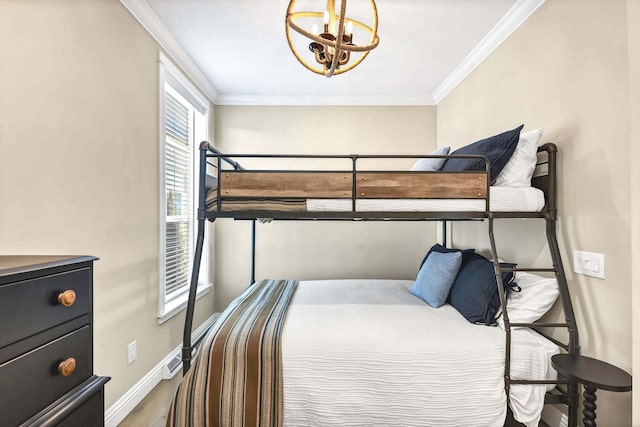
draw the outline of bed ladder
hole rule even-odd
[[[495,273],[501,303],[505,334],[505,371],[504,375],[506,396],[509,400],[510,385],[515,384],[566,384],[566,390],[554,394],[547,392],[544,403],[562,403],[568,406],[569,427],[577,427],[578,419],[579,395],[578,384],[560,379],[555,381],[545,380],[524,380],[512,379],[510,373],[511,339],[511,327],[529,327],[570,354],[580,354],[579,340],[575,317],[556,235],[556,210],[549,210],[545,215],[547,244],[551,255],[552,267],[544,268],[534,268],[526,267],[506,268],[500,266],[499,259],[496,248],[494,233],[494,218],[490,216],[488,220],[488,230]],[[541,272],[554,273],[558,285],[560,298],[564,314],[565,321],[558,323],[547,322],[527,323],[510,323],[506,302],[506,294],[502,277],[503,272],[519,272]],[[538,329],[540,328],[566,328],[568,332],[568,343],[563,342]]]

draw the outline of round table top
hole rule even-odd
[[[581,383],[586,386],[590,386],[599,389],[611,391],[622,392],[630,391],[632,388],[632,376],[623,370],[615,366],[600,360],[578,355],[558,354],[553,356],[551,360],[554,368],[563,376],[570,380],[574,380]]]

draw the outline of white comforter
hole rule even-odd
[[[500,328],[470,324],[449,304],[435,310],[407,292],[412,281],[364,280],[343,281],[308,281],[300,283],[287,314],[282,343],[285,426],[483,426],[503,426],[506,414],[506,400],[503,377],[504,371],[504,331]],[[550,365],[550,356],[558,352],[557,347],[530,330],[520,329],[512,332],[512,378],[539,379],[556,377]],[[541,414],[546,386],[513,385],[511,391],[510,405],[517,420],[530,426],[537,426]]]

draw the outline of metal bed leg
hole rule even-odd
[[[255,276],[256,254],[256,221],[254,218],[252,221],[252,238],[251,261],[251,283],[252,285],[255,281]]]
[[[511,330],[506,305],[506,293],[502,278],[502,273],[496,247],[494,233],[493,218],[488,218],[488,230],[495,273],[502,309],[502,314],[505,332],[505,365],[504,376],[506,397],[508,403],[510,398],[510,387],[511,383],[510,372],[511,336]]]
[[[567,387],[567,394],[569,395],[568,410],[568,427],[578,427],[579,407],[579,391],[578,384],[572,381]]]
[[[447,245],[447,220],[443,220],[442,223],[442,239],[443,245],[446,249]]]
[[[556,278],[559,288],[560,295],[562,302],[565,320],[568,325],[569,337],[569,346],[568,350],[569,354],[580,354],[579,336],[577,329],[576,321],[565,275],[556,234],[556,219],[546,219],[546,234]],[[570,382],[567,386],[567,391],[566,396],[568,408],[568,423],[569,427],[577,427],[579,418],[579,404],[580,400],[579,389],[579,385],[574,382]]]
[[[182,358],[183,364],[183,376],[189,370],[191,363],[193,346],[191,340],[191,335],[197,290],[198,280],[204,241],[205,227],[205,219],[198,219],[197,239],[190,285],[183,336]]]

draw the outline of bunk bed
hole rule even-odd
[[[310,424],[431,425],[461,425],[451,413],[492,426],[507,410],[482,417],[487,399],[526,415],[527,400],[542,389],[541,403],[560,403],[568,406],[569,425],[577,425],[578,385],[557,377],[548,366],[551,355],[562,349],[569,354],[579,354],[578,332],[556,234],[557,210],[557,147],[550,142],[537,148],[536,173],[529,188],[508,189],[491,186],[497,179],[487,156],[463,154],[422,156],[339,156],[223,154],[205,141],[200,146],[197,243],[185,323],[182,355],[185,378],[172,405],[167,425],[306,425]],[[428,311],[408,291],[412,283],[393,281],[298,282],[291,280],[255,281],[255,235],[257,219],[296,220],[442,221],[442,252],[447,252],[447,222],[452,221],[480,221],[487,222],[501,328],[472,326],[451,305]],[[192,324],[205,223],[220,218],[252,221],[252,284],[226,309],[202,341],[191,343]],[[494,235],[494,221],[503,218],[537,218],[545,221],[547,242],[553,266],[546,268],[530,268],[499,262]],[[509,320],[508,294],[514,274],[552,273],[557,286],[565,322]],[[380,171],[360,167],[367,160],[383,161],[400,158],[471,162],[475,164],[471,171]],[[347,161],[350,167],[325,170],[281,170],[245,169],[239,162],[258,159]],[[461,367],[475,358],[485,357],[498,362],[474,368],[483,381],[500,385],[502,395],[490,397],[495,388],[474,390],[471,372],[460,368],[456,379],[438,376],[436,370],[452,370],[439,359],[452,359]],[[365,345],[351,337],[327,339],[325,327],[344,328],[345,322],[363,323],[376,332],[357,333]],[[357,384],[364,371],[358,370],[358,356],[340,367],[340,361],[328,356],[342,352],[360,352],[360,357],[373,363],[360,368],[370,373],[379,369],[379,378]],[[408,340],[416,345],[409,360],[399,363],[416,371],[388,368],[382,353],[396,357]],[[252,347],[266,359],[262,364],[246,354],[239,366],[233,365],[229,347]],[[249,299],[267,292],[272,304],[259,315],[260,321],[245,318],[246,313],[258,310]],[[444,337],[460,327],[460,336],[448,341],[475,340],[464,349],[446,344],[443,351],[436,350]],[[240,343],[230,332],[235,326],[242,334],[268,337],[266,341]],[[399,326],[381,344],[377,331],[390,329],[389,315]],[[396,402],[383,409],[396,395],[414,395],[416,402]],[[392,313],[377,311],[388,299],[395,301]],[[447,322],[444,329],[415,327],[416,323],[430,325],[436,322]],[[194,402],[203,398],[202,385],[213,383],[206,402]],[[544,368],[532,369],[526,366],[534,358],[542,359]],[[389,387],[389,392],[376,397],[365,390]],[[191,370],[191,360],[197,345],[204,348]],[[397,409],[418,413],[411,419],[403,419]],[[554,329],[565,329],[566,340],[555,339]],[[321,308],[317,318],[308,318],[314,304]],[[237,402],[248,399],[251,408],[240,410]],[[543,354],[535,356],[521,352],[535,347]],[[461,406],[455,404],[455,393],[466,395]],[[418,318],[404,318],[404,313],[418,310]],[[221,398],[230,401],[231,409],[219,407]],[[288,305],[287,328],[281,327]],[[258,331],[249,329],[257,323],[266,326]],[[329,406],[316,405],[323,399],[330,400]],[[282,336],[288,343],[283,351],[280,347]],[[413,340],[400,331],[412,330]],[[213,359],[224,360],[212,369]],[[234,391],[225,396],[224,387]],[[329,351],[327,342],[337,346]],[[327,290],[319,297],[319,289]]]

